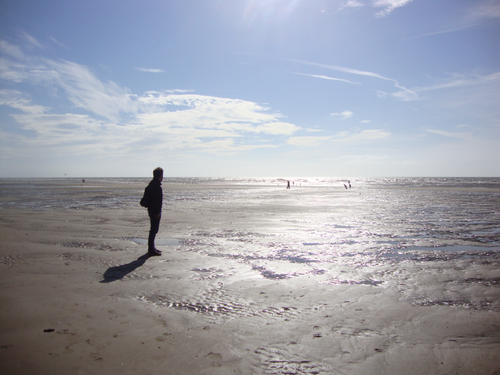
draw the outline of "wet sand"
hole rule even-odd
[[[158,246],[163,256],[147,258],[143,243],[149,227],[146,211],[137,205],[120,209],[56,210],[0,209],[0,373],[7,374],[400,374],[500,374],[500,314],[497,308],[464,308],[443,303],[428,305],[411,303],[407,297],[413,289],[396,276],[383,285],[339,282],[335,285],[327,275],[307,273],[291,278],[263,277],[263,271],[245,258],[214,255],[195,250],[196,245],[211,246],[206,233],[232,233],[234,246],[245,245],[246,236],[234,236],[235,232],[269,236],[292,231],[301,225],[259,213],[259,207],[234,207],[215,210],[199,202],[187,205],[181,202],[167,206],[160,227]],[[463,267],[455,263],[465,280],[488,280],[490,297],[498,298],[500,272],[489,264]],[[440,268],[445,264],[438,260],[431,264],[408,263],[399,269],[400,274],[425,273],[428,267]],[[427,280],[430,288],[441,289],[448,276],[444,268]],[[475,295],[476,283],[458,284],[446,292]],[[163,189],[196,190],[207,188],[199,185],[169,185]],[[78,188],[80,194],[91,187]],[[284,208],[276,206],[276,216]],[[125,189],[142,189],[131,185]],[[249,188],[235,185],[234,189]]]

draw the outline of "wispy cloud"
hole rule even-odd
[[[381,11],[376,13],[375,16],[378,17],[384,17],[391,13],[394,9],[404,6],[413,1],[414,0],[372,0],[372,5],[375,7],[381,7],[385,8]]]
[[[53,42],[62,47],[66,49],[67,50],[69,50],[69,48],[54,38],[55,37],[50,36],[49,37]]]
[[[0,40],[0,50],[5,55],[0,61],[0,77],[14,84],[18,82],[36,85],[61,99],[65,98],[75,107],[80,108],[76,114],[69,106],[69,113],[56,113],[53,109],[36,104],[19,90],[0,90],[0,105],[12,108],[11,116],[22,129],[31,133],[29,139],[17,133],[17,141],[32,145],[32,150],[42,147],[58,148],[74,154],[84,152],[107,153],[117,155],[127,152],[134,153],[133,149],[143,149],[146,143],[151,151],[188,149],[221,154],[263,148],[277,147],[274,141],[293,135],[301,127],[283,121],[283,115],[257,103],[244,100],[198,95],[189,90],[177,89],[136,94],[112,81],[102,81],[85,66],[65,60],[56,60],[30,55],[17,46]],[[15,152],[16,147],[10,144],[10,151]]]
[[[496,72],[488,75],[481,76],[477,76],[470,78],[465,77],[462,75],[454,75],[450,80],[430,86],[426,87],[417,87],[412,90],[419,92],[426,91],[443,89],[460,87],[477,85],[491,83],[491,82],[500,81],[500,72]]]
[[[26,41],[32,46],[40,49],[44,49],[44,46],[36,39],[30,35],[24,32],[21,33],[21,34]]]
[[[369,140],[382,139],[387,138],[391,136],[391,133],[385,130],[381,129],[368,129],[349,137],[350,140]]]
[[[367,163],[376,161],[380,161],[388,158],[389,157],[385,155],[379,156],[381,155],[358,155],[352,154],[350,155],[343,155],[342,154],[341,159],[346,159],[351,162],[360,163]]]
[[[346,67],[324,64],[306,61],[294,59],[286,59],[286,60],[295,62],[300,64],[314,66],[326,69],[333,70],[345,73],[374,78],[386,81],[389,81],[393,83],[395,87],[401,90],[405,93],[404,99],[408,101],[411,97],[413,100],[418,98],[417,93],[400,85],[398,81],[394,79],[383,76],[377,73],[355,69]],[[402,95],[398,95],[400,96],[395,97],[402,97]],[[352,81],[348,83],[353,83]]]
[[[423,92],[470,86],[483,85],[500,81],[500,72],[496,72],[491,74],[481,76],[480,74],[472,77],[467,77],[460,74],[454,74],[451,78],[429,86],[415,87],[408,91],[407,90],[394,93],[392,95],[406,101],[414,100],[419,98],[418,93]]]
[[[229,155],[242,152],[256,149],[267,148],[276,148],[276,145],[239,145],[234,143],[234,139],[229,138],[225,139],[215,140],[201,144],[200,148],[204,151],[218,155]]]
[[[0,105],[2,105],[17,109],[25,113],[36,114],[41,114],[48,110],[49,108],[43,106],[32,104],[31,100],[25,98],[21,92],[16,90],[0,90]]]
[[[339,119],[344,120],[349,118],[353,116],[353,112],[347,110],[340,113],[331,113],[330,115],[337,119]]]
[[[357,0],[347,0],[346,2],[341,5],[341,7],[336,11],[338,12],[344,9],[349,8],[359,8],[364,7],[364,4]]]
[[[388,95],[388,93],[384,91],[380,90],[374,90],[376,93],[377,97],[382,98],[386,98]]]
[[[92,112],[114,122],[119,122],[122,114],[130,115],[137,113],[138,110],[136,101],[132,100],[133,96],[129,90],[120,86],[112,81],[104,82],[100,81],[97,77],[84,66],[68,61],[57,61],[46,59],[45,62],[49,70],[39,73],[44,75],[49,73],[48,77],[52,78],[50,83],[55,85],[65,91],[69,100],[76,106]],[[36,78],[42,79],[46,79],[45,76]]]
[[[489,20],[496,20],[500,19],[500,5],[497,0],[479,0],[474,2],[470,2],[470,6],[464,10],[462,16],[449,23],[439,30],[414,37],[409,39],[413,39],[432,36],[460,31],[466,29],[482,24]]]
[[[465,140],[470,140],[472,137],[470,133],[463,133],[451,132],[442,130],[430,129],[426,129],[426,131],[431,133],[440,135],[445,137],[462,139]]]
[[[0,40],[0,52],[1,52],[9,57],[14,58],[17,60],[22,60],[25,58],[25,54],[21,48],[16,45],[14,45],[4,40]],[[7,62],[4,59],[4,63]]]
[[[287,142],[288,144],[296,146],[311,147],[317,146],[325,142],[329,142],[346,144],[349,143],[353,144],[363,142],[371,142],[389,138],[391,133],[382,129],[370,129],[355,133],[341,132],[334,136],[302,136],[290,137]]]
[[[328,80],[338,81],[347,83],[351,84],[360,85],[360,83],[356,82],[354,82],[344,79],[326,76],[324,75],[319,75],[309,74],[294,72],[290,72],[290,73],[298,75],[308,76],[310,77]]]
[[[157,69],[145,68],[137,67],[139,68],[134,68],[137,70],[142,72],[153,73],[164,73],[165,71],[161,69]]]
[[[330,136],[325,136],[321,137],[317,136],[305,136],[301,137],[292,137],[287,140],[287,143],[291,145],[296,146],[313,147],[327,141],[329,141],[333,138]]]
[[[469,10],[467,16],[471,21],[471,22],[484,20],[485,19],[500,19],[500,3],[496,0],[488,0],[484,1],[479,1],[472,6]]]

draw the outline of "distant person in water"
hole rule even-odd
[[[347,190],[348,188],[346,184],[344,184],[345,189]]]
[[[349,189],[351,189],[351,185],[350,181],[348,181]]]
[[[159,226],[161,217],[163,196],[161,182],[163,179],[163,169],[159,167],[153,171],[153,178],[145,190],[144,196],[146,206],[148,209],[148,213],[150,220],[150,228],[148,240],[148,254],[157,256],[162,254],[161,252],[155,248],[155,237],[159,230]]]
[[[290,182],[288,179],[287,184],[287,189],[290,189]]]

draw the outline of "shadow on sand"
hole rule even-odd
[[[103,280],[100,281],[100,283],[109,283],[121,279],[127,275],[143,265],[151,256],[150,254],[146,253],[130,263],[118,266],[114,266],[107,269],[103,275]]]

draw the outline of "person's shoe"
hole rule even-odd
[[[160,251],[156,249],[150,249],[149,251],[148,249],[148,254],[152,256],[160,256],[162,255],[161,251]]]

